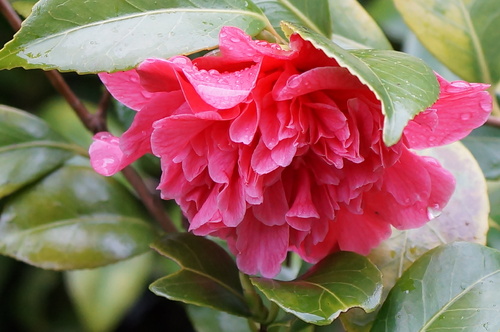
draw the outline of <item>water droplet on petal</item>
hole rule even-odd
[[[175,64],[184,65],[188,63],[188,59],[182,56],[178,56],[170,59],[171,62]]]
[[[302,80],[298,75],[294,75],[290,77],[287,82],[288,87],[292,88],[296,88],[297,87],[301,84]]]
[[[487,98],[482,98],[479,103],[480,103],[480,107],[481,107],[483,111],[490,112],[492,108],[492,104],[491,99]]]
[[[461,120],[466,121],[470,119],[471,118],[471,114],[467,113],[462,114],[460,116]]]
[[[442,212],[440,206],[437,204],[434,205],[427,208],[427,215],[430,221],[431,220],[432,220],[439,216]]]
[[[231,37],[230,40],[231,42],[236,43],[240,42],[240,39],[235,37]]]

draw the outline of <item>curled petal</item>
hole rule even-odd
[[[170,60],[174,65],[182,71],[184,75],[201,99],[209,105],[217,109],[226,109],[234,107],[246,99],[254,87],[260,68],[260,62],[238,70],[229,72],[220,72],[214,69],[207,70],[203,69],[198,69],[189,58],[183,57],[176,57]]]
[[[268,56],[280,59],[285,59],[293,56],[293,52],[282,49],[279,45],[259,40],[255,41],[240,29],[232,27],[222,27],[219,37],[220,43],[219,47],[222,54],[229,59],[234,61],[247,62],[251,61],[256,62],[261,60],[263,56]]]
[[[489,86],[485,84],[471,83],[460,81],[449,82],[439,76],[437,76],[441,91],[437,102],[427,110],[417,115],[413,120],[409,122],[404,131],[404,135],[408,141],[410,148],[419,149],[444,145],[454,142],[463,138],[467,135],[474,129],[482,125],[487,119],[492,109],[492,102],[489,94],[486,90]]]
[[[105,73],[100,73],[98,76],[105,85],[113,97],[128,107],[137,111],[143,108],[150,100],[154,95],[141,84],[139,75],[136,70],[128,70],[130,71],[111,73],[113,74]]]
[[[104,176],[110,176],[116,173],[128,165],[124,160],[124,156],[122,150],[120,149],[119,138],[112,135],[106,132],[100,132],[93,137],[94,141],[89,148],[90,162],[95,171]]]

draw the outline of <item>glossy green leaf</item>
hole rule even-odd
[[[371,16],[381,27],[390,40],[396,43],[401,43],[406,37],[409,29],[396,9],[393,0],[372,0],[365,4],[365,8]]]
[[[322,50],[328,55],[336,59],[339,64],[347,68],[373,91],[382,104],[382,110],[385,116],[383,135],[384,143],[389,146],[394,144],[400,139],[405,126],[415,115],[424,110],[435,102],[439,94],[439,87],[434,73],[423,61],[403,53],[385,50],[360,50],[346,51],[323,36],[290,23],[284,23],[283,28],[287,35],[298,33],[304,39],[309,41],[317,48]]]
[[[267,19],[251,1],[239,0],[204,1],[200,0],[131,0],[127,1],[117,0],[66,0],[62,6],[60,0],[40,0],[34,7],[32,12],[12,41],[7,44],[0,52],[0,68],[8,69],[13,67],[55,69],[82,72],[116,71],[133,67],[145,59],[151,57],[167,58],[180,54],[190,54],[201,50],[215,48],[218,44],[218,34],[221,27],[229,25],[239,27],[252,35],[259,33],[267,24]]]
[[[61,136],[51,129],[40,119],[26,112],[0,105],[0,199],[41,178],[60,166],[77,152],[86,153],[77,147],[66,142]]]
[[[191,305],[185,307],[196,332],[252,332],[249,326],[248,320],[242,317],[234,316],[222,311],[218,311],[210,308]]]
[[[491,206],[490,217],[490,228],[487,235],[487,242],[488,246],[495,248],[500,250],[500,181],[495,181],[493,182],[488,182],[488,189],[490,202]]]
[[[492,180],[500,179],[500,137],[496,136],[469,136],[463,140],[464,145],[468,147],[478,161],[487,179]]]
[[[270,300],[274,302],[284,310],[295,315],[306,322],[318,325],[328,325],[343,312],[353,307],[360,307],[367,311],[372,311],[378,305],[382,291],[381,282],[381,273],[366,257],[350,252],[340,252],[329,256],[318,263],[305,274],[292,281],[283,281],[261,278],[251,278],[252,283]]]
[[[433,249],[421,257],[406,271],[393,288],[381,309],[372,329],[377,332],[416,331],[500,331],[500,304],[498,296],[500,287],[500,251],[477,244],[458,242],[453,244],[443,246]]]
[[[333,35],[333,40],[339,44],[345,38],[359,43],[361,47],[365,46],[369,48],[382,49],[392,49],[391,44],[377,24],[358,1],[354,0],[329,0],[329,4]]]
[[[159,279],[150,285],[150,289],[157,295],[165,297],[169,299],[211,308],[240,316],[250,316],[250,311],[246,304],[239,278],[239,272],[234,261],[225,250],[210,240],[187,233],[178,233],[176,234],[168,234],[153,244],[153,248],[161,254],[177,263],[180,267],[179,271]]]
[[[391,237],[372,250],[368,257],[382,272],[384,289],[383,299],[408,267],[422,255],[428,251],[440,245],[458,241],[467,241],[485,244],[488,227],[488,219],[489,203],[486,184],[484,177],[479,166],[469,151],[460,143],[453,144],[421,151],[422,154],[436,158],[441,164],[445,168],[453,174],[456,180],[456,189],[447,205],[439,215],[422,227],[405,231],[393,230]],[[358,310],[353,310],[342,316],[343,323],[353,331],[368,331],[371,324],[375,318],[375,314],[367,315]]]
[[[109,264],[148,251],[150,245],[157,233],[147,221],[148,217],[142,206],[132,194],[113,178],[106,178],[96,174],[90,167],[66,166],[54,172],[40,181],[5,200],[0,218],[0,253],[42,268],[63,270],[70,269],[90,268]]]
[[[312,1],[296,0],[254,0],[253,2],[260,7],[269,19],[276,31],[280,31],[280,22],[283,21],[292,22],[304,26],[317,33],[325,36],[330,37],[332,32],[332,26],[329,13],[329,0],[316,0]]]
[[[65,273],[65,278],[68,292],[87,331],[98,332],[112,331],[119,322],[145,289],[153,261],[150,254],[135,257],[131,259],[114,264],[99,268],[86,270],[69,271]]]
[[[400,12],[408,25],[414,32],[425,46],[441,61],[460,77],[469,81],[491,83],[497,82],[500,78],[500,31],[500,8],[498,0],[394,0],[397,8]]]

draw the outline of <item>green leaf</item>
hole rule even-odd
[[[14,67],[52,69],[58,69],[64,71],[76,71],[81,73],[122,70],[132,68],[145,59],[151,57],[167,58],[180,54],[190,54],[201,50],[215,48],[218,44],[218,34],[221,27],[230,25],[241,28],[251,35],[256,35],[267,25],[267,19],[251,1],[239,0],[204,1],[200,0],[131,0],[127,1],[117,0],[67,0],[63,4],[58,0],[41,0],[34,6],[32,14],[25,21],[21,29],[15,36],[0,52],[0,68],[9,69]]]
[[[497,0],[416,0],[412,1],[402,0],[394,0],[397,8],[410,28],[411,28],[428,50],[460,77],[468,81],[494,83],[500,80],[500,35],[500,7]]]
[[[269,19],[276,31],[280,31],[280,22],[282,21],[293,22],[306,27],[319,34],[330,37],[332,33],[332,26],[329,13],[329,0],[316,0],[312,1],[296,0],[254,0],[253,2],[260,7]]]
[[[135,257],[131,259],[114,264],[105,267],[87,270],[69,271],[65,273],[65,278],[68,292],[84,325],[88,331],[97,332],[101,332],[112,331],[130,308],[144,291],[153,261],[151,255],[148,254]]]
[[[492,180],[500,179],[500,137],[486,136],[469,136],[462,141],[465,146],[467,146],[479,163],[487,179]]]
[[[76,146],[67,143],[61,136],[51,129],[40,119],[25,112],[5,106],[0,105],[0,199],[41,178],[60,166],[77,152],[87,154]]]
[[[500,251],[476,244],[466,243],[454,243],[431,250],[415,262],[402,276],[391,291],[374,324],[372,331],[403,331],[407,332],[420,331],[500,331],[500,306],[498,298],[498,289],[500,289]]]
[[[366,257],[350,252],[340,252],[329,256],[318,263],[304,275],[292,281],[283,281],[261,278],[251,278],[252,283],[270,300],[276,303],[284,310],[295,315],[306,322],[318,325],[328,325],[343,312],[353,307],[360,307],[367,311],[372,311],[378,305],[382,291],[381,282],[381,273]]]
[[[0,220],[0,253],[7,255],[42,268],[60,270],[86,268],[91,268],[108,264],[131,257],[149,250],[149,244],[155,239],[156,231],[145,221],[148,217],[142,206],[133,195],[114,179],[100,176],[89,167],[67,166],[54,172],[35,184],[5,200]]]
[[[485,244],[488,227],[488,219],[489,203],[485,179],[476,161],[469,151],[459,142],[449,145],[421,151],[421,154],[434,157],[439,161],[441,165],[452,173],[456,180],[456,189],[447,205],[443,210],[441,214],[420,228],[403,231],[394,229],[391,237],[372,250],[367,257],[382,271],[384,291],[382,298],[384,299],[405,270],[422,255],[428,251],[440,245],[458,241],[467,241]],[[368,331],[370,325],[375,318],[374,314],[369,315],[354,309],[341,317],[344,325],[349,326],[352,331]]]
[[[169,299],[211,308],[229,313],[234,315],[248,317],[250,312],[246,304],[239,278],[239,272],[233,260],[226,251],[210,240],[187,233],[179,233],[175,234],[168,234],[153,244],[153,248],[162,255],[176,262],[180,267],[179,271],[159,279],[150,285],[151,292]]]
[[[500,250],[500,181],[493,182],[488,182],[488,189],[491,208],[490,215],[490,228],[487,235],[487,240],[488,246],[495,248]]]
[[[290,23],[283,23],[283,28],[286,34],[298,33],[304,39],[309,41],[317,48],[322,50],[329,56],[335,58],[340,65],[347,68],[372,90],[382,104],[382,110],[385,116],[383,138],[386,145],[390,146],[398,142],[406,125],[410,119],[433,104],[437,100],[439,93],[439,87],[435,75],[429,67],[421,60],[403,53],[385,50],[360,50],[346,51],[323,36]]]
[[[194,327],[196,332],[251,332],[248,320],[241,317],[231,315],[225,312],[215,310],[210,308],[191,305],[186,306],[186,310]]]
[[[358,1],[354,0],[329,0],[329,5],[333,34],[333,41],[340,42],[342,38],[346,38],[369,48],[382,49],[392,49],[391,44],[377,24]]]

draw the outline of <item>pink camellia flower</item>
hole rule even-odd
[[[253,40],[238,28],[226,27],[220,32],[220,52],[192,60],[181,55],[168,59],[148,59],[131,71],[99,75],[115,99],[138,111],[130,128],[119,139],[108,133],[98,133],[90,149],[92,167],[102,175],[112,175],[146,153],[152,153],[161,158],[162,176],[158,187],[163,199],[175,199],[190,222],[190,231],[198,235],[211,235],[226,239],[240,269],[249,274],[260,273],[267,277],[277,275],[288,251],[295,251],[306,261],[314,263],[334,251],[345,250],[366,254],[391,234],[391,225],[399,229],[419,227],[430,219],[430,213],[443,209],[454,189],[454,179],[436,160],[415,154],[412,150],[447,144],[462,138],[485,121],[491,110],[491,101],[484,84],[446,81],[438,76],[441,91],[438,102],[411,120],[398,144],[388,147],[382,141],[383,116],[380,101],[358,78],[298,35],[291,35],[289,50],[275,44]]]

